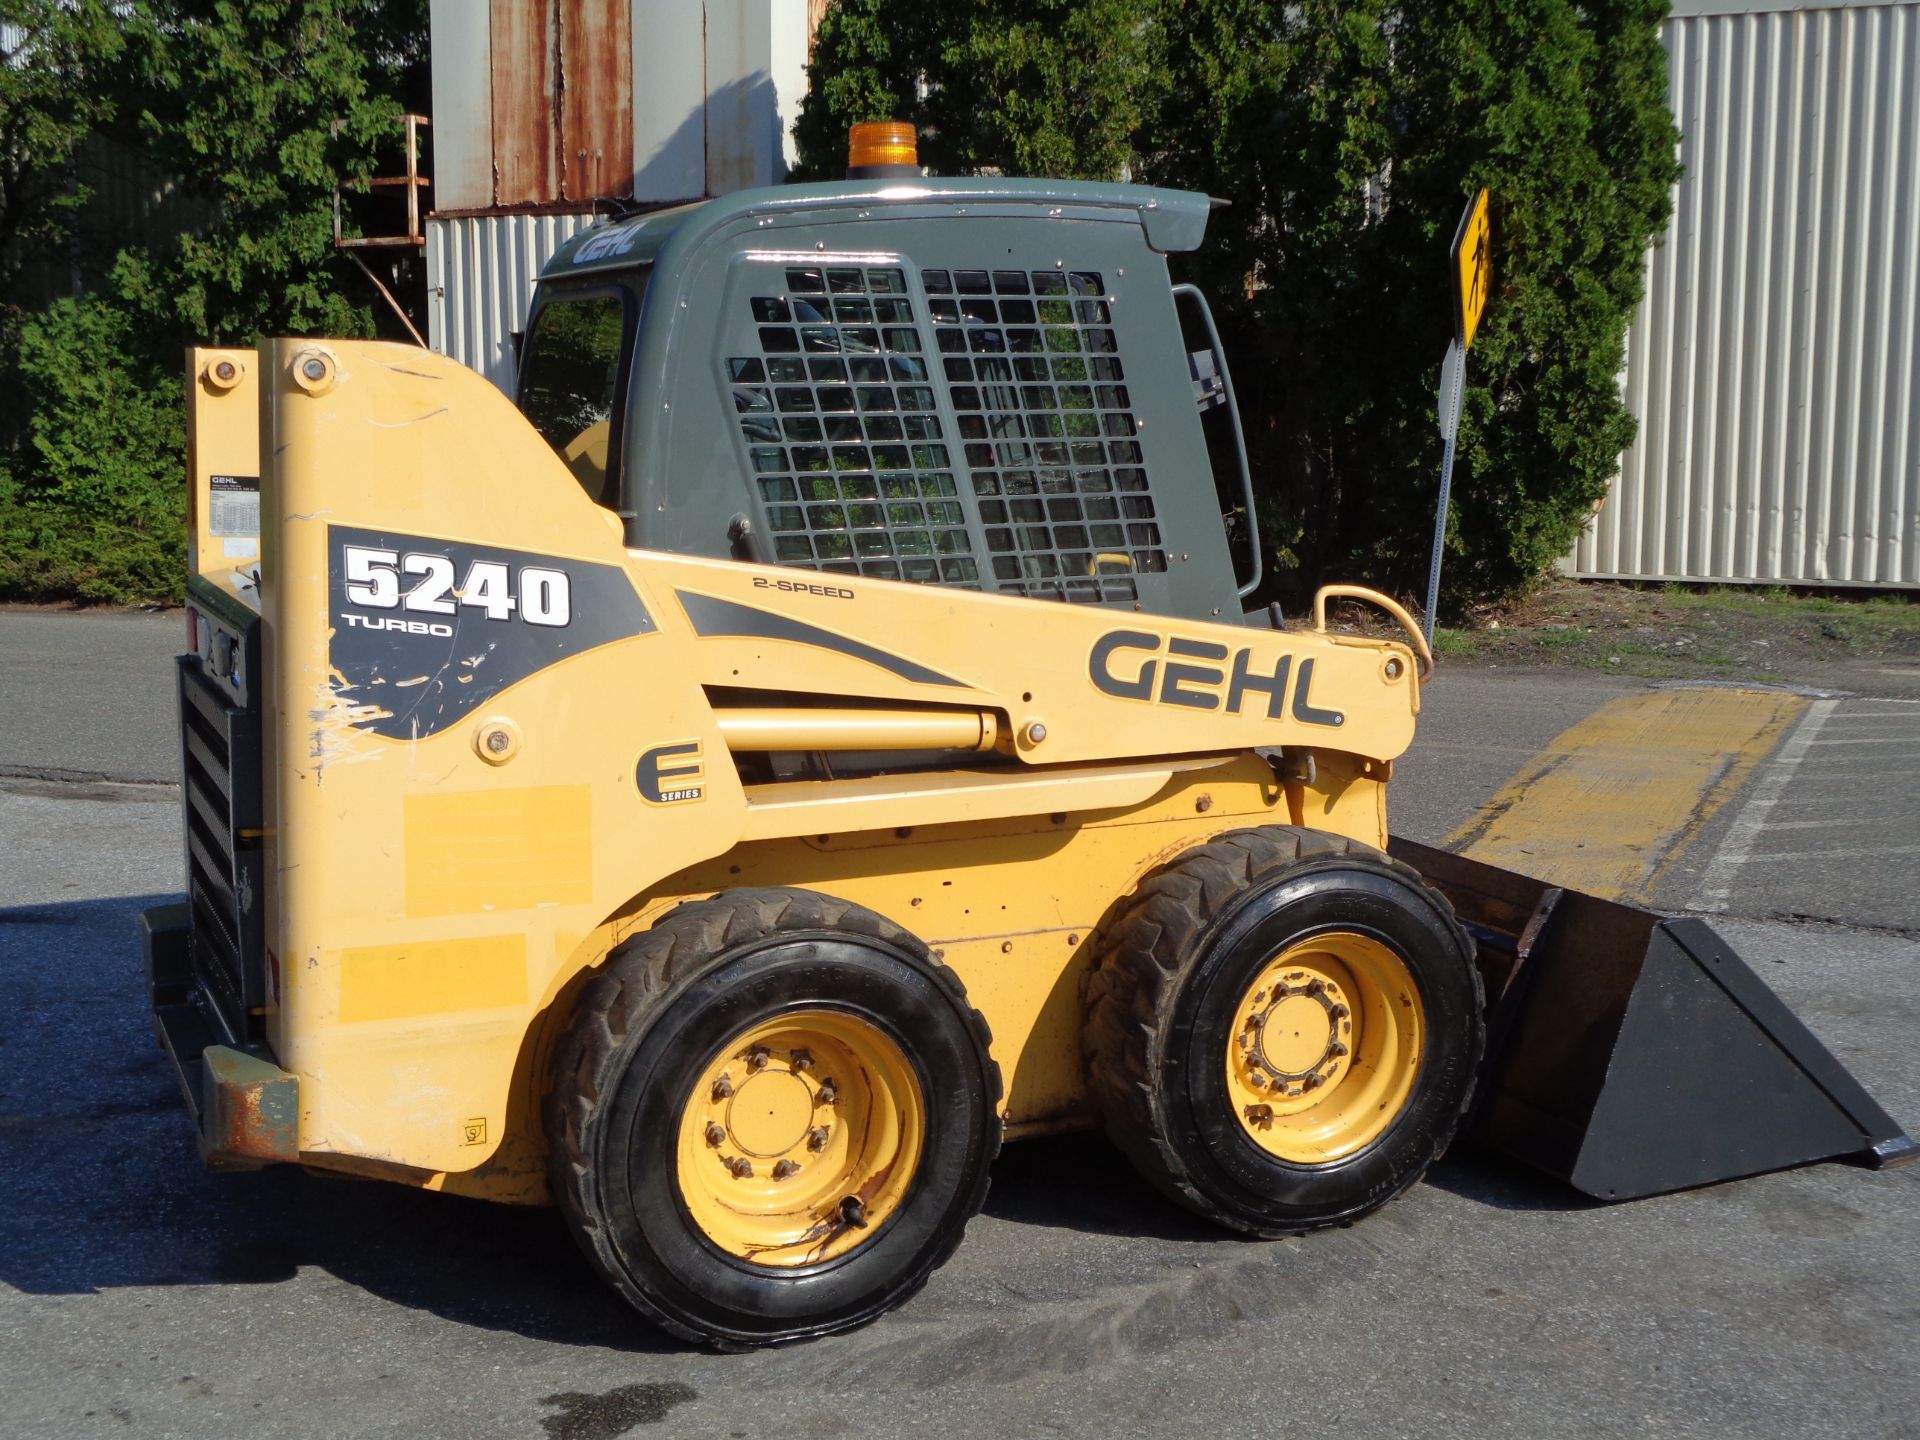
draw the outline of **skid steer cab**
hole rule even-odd
[[[1711,935],[1389,843],[1386,785],[1412,737],[1431,658],[1409,615],[1375,595],[1405,633],[1386,641],[1242,620],[1259,564],[1227,370],[1199,297],[1170,283],[1167,257],[1200,243],[1212,201],[1138,186],[889,176],[736,195],[594,227],[558,253],[539,282],[514,401],[449,359],[393,344],[292,340],[192,355],[190,644],[178,662],[188,894],[145,918],[154,1014],[211,1165],[299,1164],[564,1212],[590,1263],[641,1312],[680,1336],[735,1347],[823,1334],[865,1322],[906,1299],[957,1246],[1003,1138],[1102,1127],[1155,1187],[1227,1228],[1273,1237],[1356,1220],[1408,1188],[1466,1119],[1488,1138],[1600,1195],[1633,1195],[1842,1154],[1894,1158],[1909,1142]],[[1686,1005],[1677,1057],[1660,1022]]]

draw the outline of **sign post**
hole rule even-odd
[[[1442,472],[1430,561],[1424,623],[1426,638],[1432,643],[1457,433],[1464,387],[1465,362],[1491,291],[1490,227],[1488,213],[1489,192],[1483,187],[1466,207],[1452,245],[1452,268],[1455,285],[1455,336],[1444,357],[1437,406],[1438,422],[1444,444]]]

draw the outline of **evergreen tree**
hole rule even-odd
[[[264,334],[369,335],[375,326],[370,290],[357,268],[332,245],[335,189],[363,190],[380,161],[393,165],[404,111],[399,99],[410,69],[425,66],[425,0],[143,0],[143,22],[133,32],[143,92],[138,124],[156,160],[209,202],[216,218],[203,233],[183,237],[178,252],[161,262],[140,253],[127,256],[118,279],[120,292],[166,330],[225,343],[249,344]]]
[[[1447,249],[1464,202],[1483,183],[1494,192],[1495,295],[1471,354],[1444,597],[1457,603],[1521,590],[1571,546],[1634,431],[1617,389],[1627,322],[1640,293],[1645,249],[1664,229],[1677,170],[1659,27],[1665,0],[1438,0],[1413,8],[1378,0],[997,0],[984,5],[838,0],[822,25],[798,138],[812,173],[837,174],[847,123],[864,118],[912,118],[926,137],[924,156],[939,171],[1129,178],[1208,191],[1233,203],[1213,219],[1204,251],[1180,261],[1210,295],[1232,356],[1268,541],[1281,576],[1302,590],[1332,577],[1364,578],[1404,593],[1422,590],[1440,457],[1434,394],[1452,319]]]
[[[0,377],[9,401],[0,434],[0,598],[114,600],[178,598],[184,583],[182,349],[205,342],[245,345],[271,334],[372,334],[376,317],[366,280],[333,246],[334,188],[361,189],[379,159],[391,164],[406,96],[425,81],[427,0],[2,0],[0,19],[35,10],[43,23],[26,61],[32,77],[0,74],[0,100],[21,99],[12,110],[0,107],[0,139],[18,132],[41,138],[31,163],[43,189],[87,131],[111,124],[206,204],[208,224],[164,251],[123,250],[106,289],[26,316],[9,303],[13,322],[0,331]],[[84,104],[69,95],[84,57],[90,83]],[[42,206],[38,234],[59,218]],[[62,54],[64,71],[44,71]]]
[[[0,271],[10,272],[26,261],[57,246],[65,234],[64,220],[88,197],[73,183],[66,167],[87,134],[111,120],[115,105],[108,76],[122,49],[122,32],[103,0],[0,0],[0,23],[8,40],[0,51]]]

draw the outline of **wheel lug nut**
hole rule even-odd
[[[1343,1043],[1335,1041],[1330,1047],[1329,1052],[1330,1056],[1337,1058],[1349,1054],[1348,1047]]]
[[[712,1098],[716,1101],[721,1101],[732,1097],[734,1091],[729,1075],[724,1074],[713,1083],[711,1091]]]
[[[1326,986],[1323,980],[1316,978],[1307,985],[1305,992],[1309,995],[1317,996],[1325,992]]]
[[[725,1131],[718,1123],[709,1123],[705,1130],[705,1140],[711,1146],[716,1148],[722,1144],[725,1138]]]
[[[809,1150],[816,1152],[823,1150],[828,1142],[830,1134],[830,1127],[823,1125],[814,1128],[809,1132],[808,1143]]]
[[[837,1090],[834,1080],[830,1077],[821,1082],[815,1096],[816,1104],[833,1105],[837,1100]]]
[[[754,1172],[751,1162],[744,1157],[730,1157],[723,1162],[736,1179],[752,1178]]]
[[[1318,1088],[1323,1082],[1323,1077],[1317,1074],[1307,1076],[1303,1082],[1303,1091],[1309,1091]]]
[[[746,1062],[749,1073],[757,1073],[765,1069],[769,1060],[769,1053],[765,1048],[755,1047],[749,1051]]]
[[[810,1052],[804,1049],[796,1049],[791,1052],[790,1067],[794,1073],[806,1073],[812,1069],[814,1062]]]
[[[798,1163],[790,1159],[782,1159],[775,1164],[772,1173],[772,1178],[776,1180],[782,1180],[798,1172],[801,1168]]]
[[[1332,1008],[1331,1014],[1338,1019],[1343,1019],[1347,1017],[1350,1012],[1348,1008],[1345,1004],[1335,1004]]]
[[[1266,1088],[1268,1082],[1265,1076],[1257,1071],[1256,1071],[1249,1076],[1249,1082],[1252,1088],[1261,1089]]]

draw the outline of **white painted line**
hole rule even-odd
[[[1828,849],[1809,852],[1772,852],[1750,853],[1745,857],[1747,862],[1868,858],[1920,854],[1920,845],[1850,849]]]
[[[1875,744],[1913,744],[1920,740],[1920,735],[1905,736],[1832,738],[1815,740],[1809,743],[1816,746]]]
[[[1862,823],[1859,816],[1855,815],[1844,819],[1814,820],[1772,821],[1768,827],[1769,832],[1811,829],[1852,827]]]
[[[1692,909],[1704,912],[1725,912],[1734,881],[1762,833],[1768,818],[1823,724],[1838,706],[1836,699],[1815,700],[1754,784],[1753,791],[1703,877],[1699,899]]]

